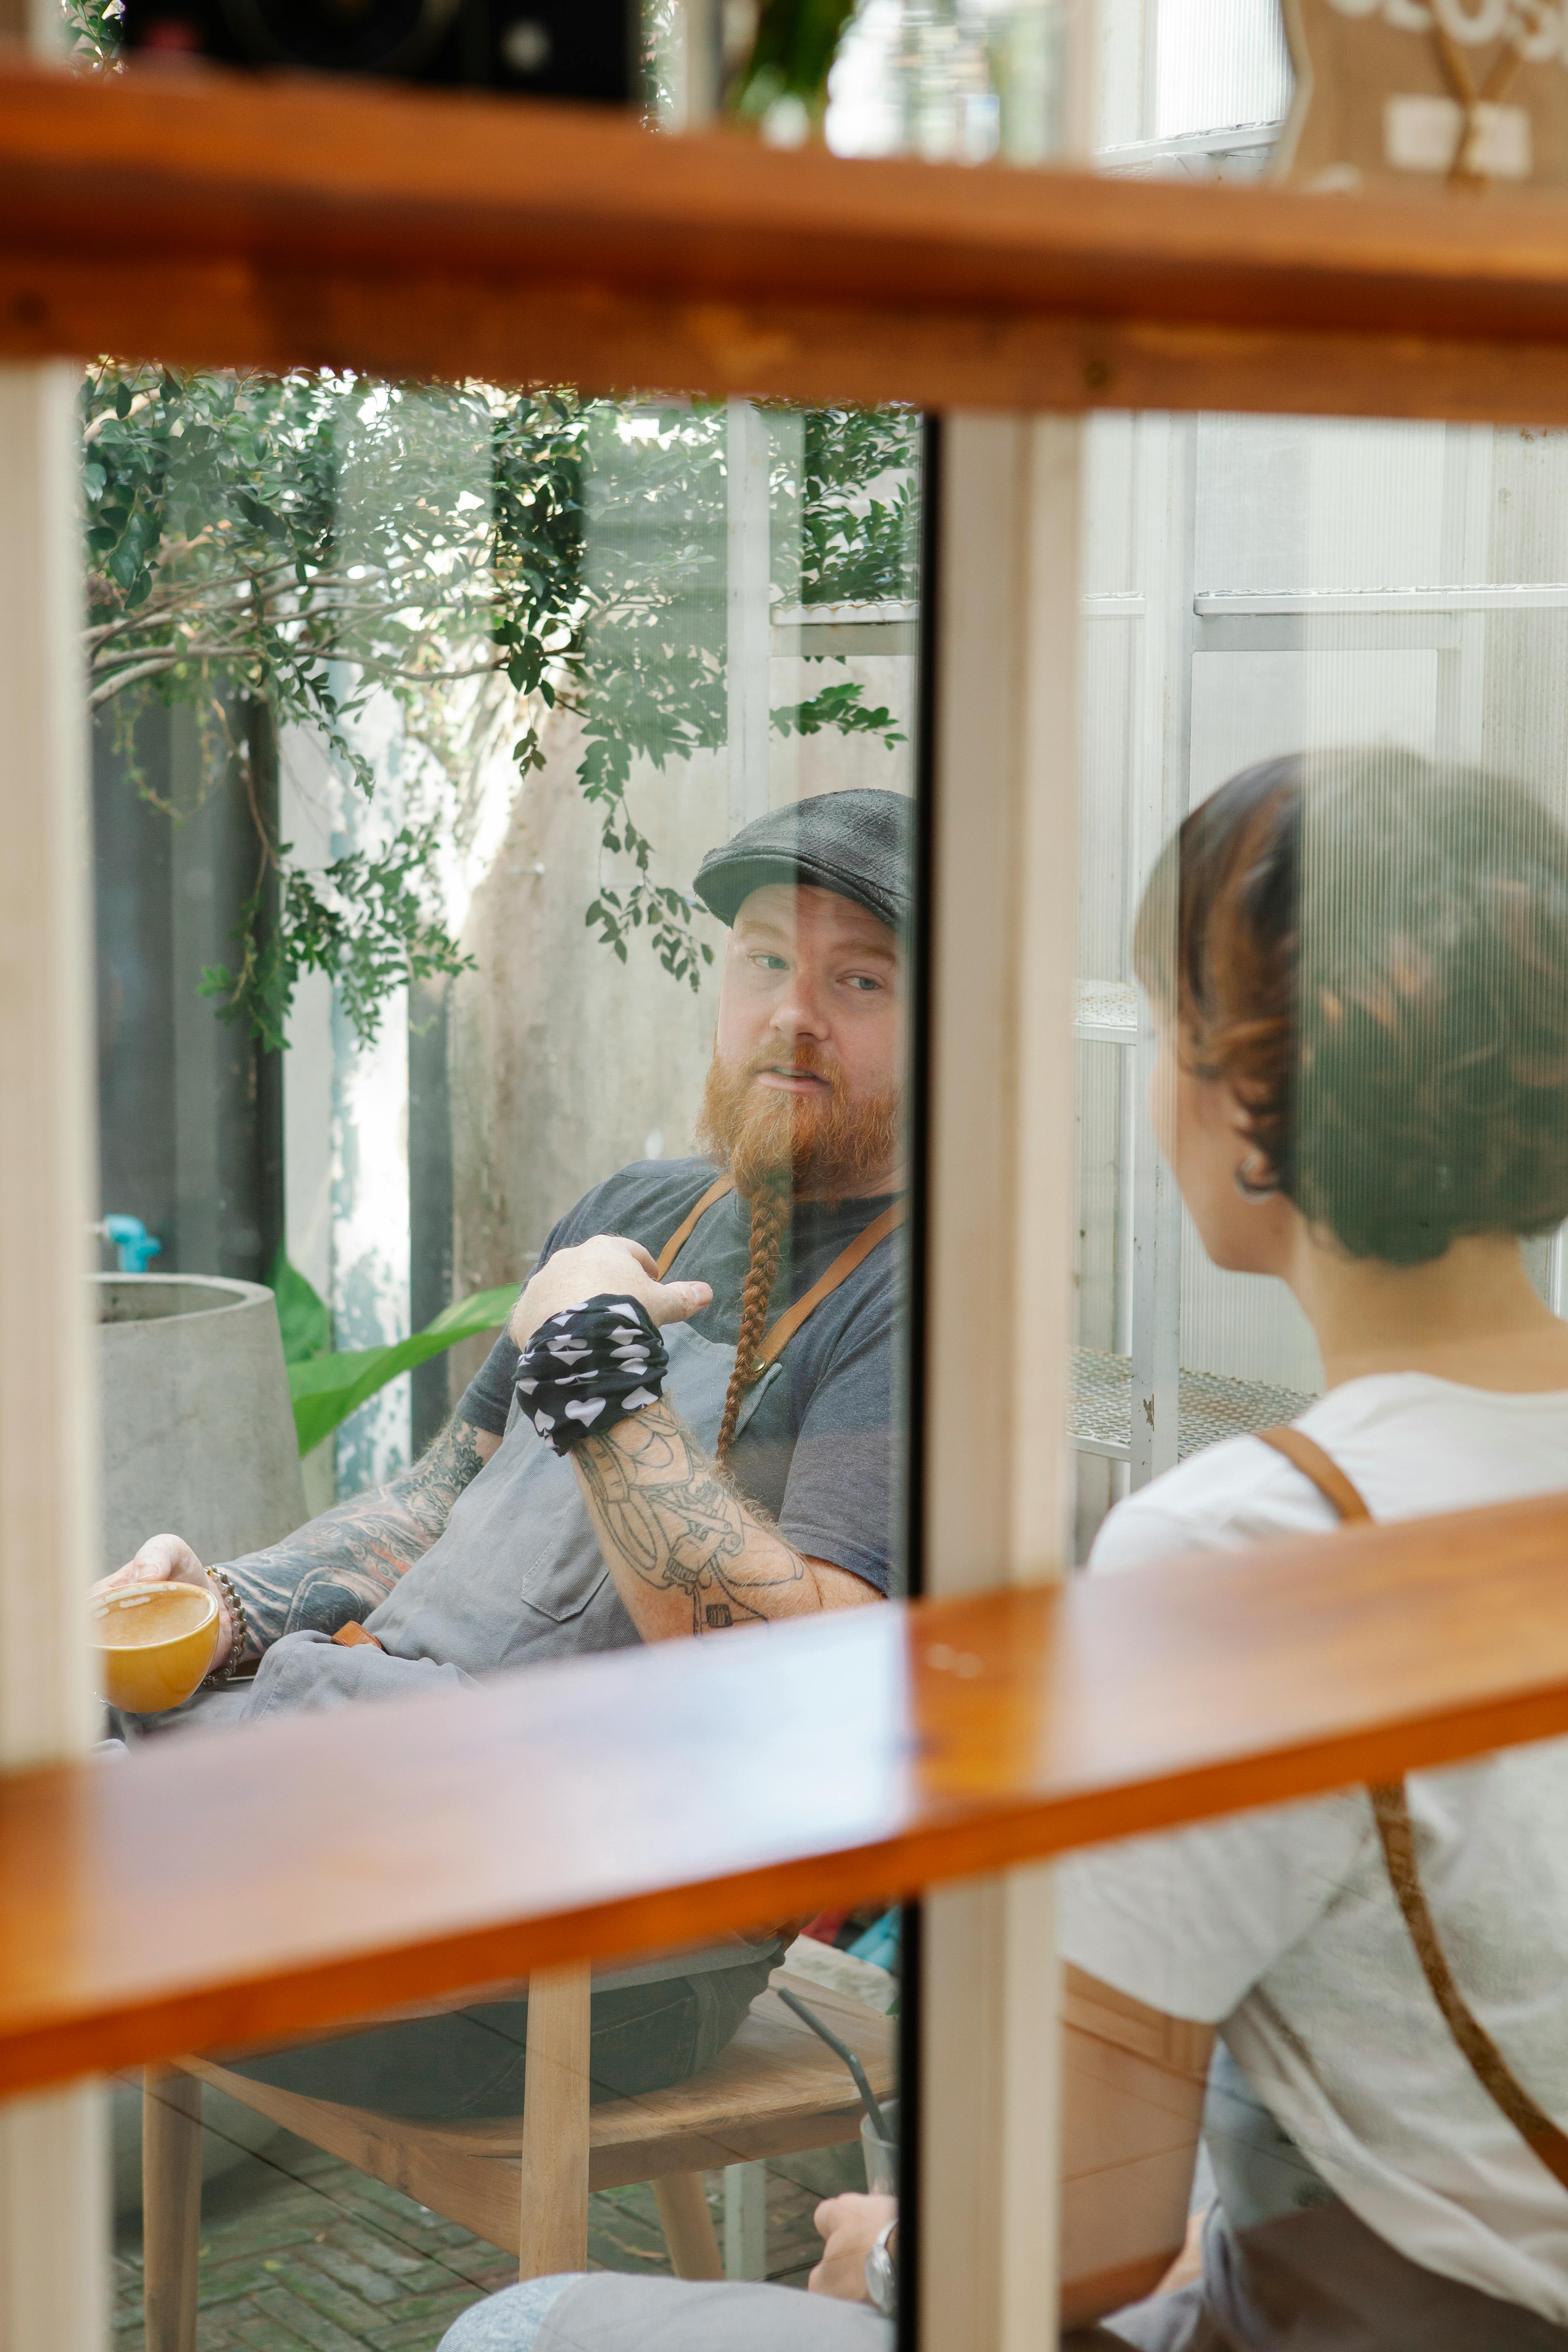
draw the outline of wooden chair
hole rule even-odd
[[[530,1982],[523,2116],[472,2124],[416,2124],[273,2088],[200,2057],[145,2071],[143,2117],[143,2238],[146,2352],[195,2352],[200,2216],[201,2086],[210,2084],[309,2141],[520,2258],[520,2278],[585,2269],[588,2192],[649,2180],[677,2276],[716,2279],[723,2267],[700,2177],[702,2171],[854,2139],[862,2109],[846,2067],[778,1999],[773,1985],[796,1990],[856,2052],[879,2096],[894,2088],[897,2023],[834,1988],[784,1968],[778,1969],[730,2044],[702,2074],[671,2089],[590,2106],[588,2093],[589,1976],[582,1968],[538,1972]]]

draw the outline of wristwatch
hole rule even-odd
[[[898,2295],[898,2273],[896,2258],[891,2242],[899,2227],[896,2215],[879,2230],[865,2262],[865,2282],[868,2300],[879,2314],[891,2317],[896,2314]]]

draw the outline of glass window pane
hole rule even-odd
[[[1342,1509],[1404,1517],[1561,1488],[1568,1470],[1568,1349],[1563,1338],[1562,1222],[1568,1206],[1562,1080],[1568,987],[1560,434],[1373,420],[1096,418],[1089,429],[1079,1076],[1079,1345],[1074,1360],[1075,1556],[1094,1573],[1334,1528]],[[1555,2341],[1568,2315],[1561,2189],[1462,2053],[1453,2021],[1471,2014],[1547,2116],[1568,2116],[1563,2040],[1552,1992],[1563,1931],[1561,1874],[1539,1827],[1561,1808],[1563,1748],[1554,1744],[1410,1779],[1404,1790],[1351,1790],[1072,1859],[1058,1874],[1058,1940],[1066,1974],[1064,2308],[1071,2345]],[[1111,168],[1241,177],[1265,162],[1290,94],[1278,10],[1260,0],[1209,10],[1164,0],[1108,17],[1101,118]]]
[[[1080,1301],[1074,1406],[1078,1554],[1091,1572],[1151,1570],[1283,1538],[1331,1534],[1345,1517],[1414,1518],[1560,1490],[1568,1475],[1568,1355],[1560,1268],[1568,1198],[1568,835],[1564,756],[1562,436],[1501,428],[1216,416],[1112,419],[1090,431],[1079,1041]],[[1065,2254],[1068,2315],[1134,2346],[1415,2341],[1433,2346],[1554,2340],[1568,2318],[1568,2243],[1547,2140],[1522,2136],[1489,2047],[1548,2118],[1568,2116],[1556,1982],[1565,1899],[1554,1821],[1568,1749],[1558,1742],[1086,1855],[1061,1873],[1060,1950],[1068,1966]],[[1187,2266],[1171,2273],[1191,2208]]]
[[[94,1602],[113,1734],[130,1745],[547,1669],[552,1661],[868,1604],[904,1589],[905,1095],[919,620],[920,428],[914,415],[385,383],[307,371],[278,380],[99,364],[80,404],[89,565],[100,1070],[105,1570],[126,1574]],[[671,1951],[610,1956],[587,1986],[458,1988],[433,2010],[204,2062],[200,2235],[146,2273],[139,2089],[115,2087],[116,2245],[126,2343],[195,2261],[202,2347],[430,2347],[478,2296],[533,2268],[806,2284],[823,2198],[896,2194],[900,1914],[878,1902]],[[148,2194],[167,2224],[198,2129],[194,2074],[157,2075]],[[578,2086],[527,2187],[518,2167],[536,2067]],[[546,2190],[587,2136],[595,2150],[586,2214]],[[244,1612],[240,1675],[191,1688]]]

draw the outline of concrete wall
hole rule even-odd
[[[455,983],[451,1003],[449,1083],[453,1127],[454,1286],[457,1294],[522,1278],[552,1223],[597,1179],[631,1160],[688,1152],[716,1013],[716,984],[710,974],[699,992],[666,975],[646,945],[634,941],[625,967],[584,923],[600,881],[599,814],[584,801],[574,780],[581,747],[576,721],[564,715],[552,729],[546,765],[520,790],[506,839],[472,905],[463,943],[479,967]],[[664,871],[689,881],[707,846],[726,833],[727,783],[723,756],[709,753],[637,793],[637,823],[658,841]],[[485,1349],[478,1342],[449,1358],[456,1393]],[[705,917],[702,930],[719,951],[722,930]]]

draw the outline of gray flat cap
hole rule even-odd
[[[908,928],[913,884],[914,807],[909,797],[884,790],[866,789],[822,793],[773,811],[754,821],[705,856],[693,885],[699,898],[723,923],[731,924],[744,898],[757,887],[778,883],[807,883],[847,897],[898,931]]]

